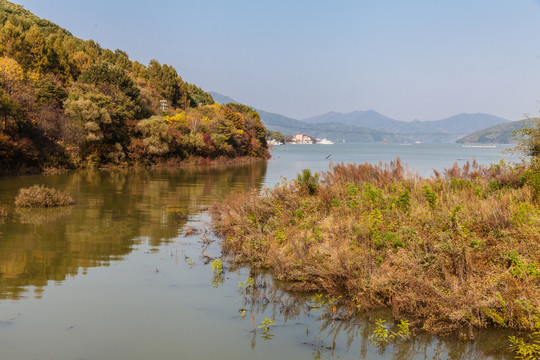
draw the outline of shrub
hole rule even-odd
[[[301,189],[303,189],[308,192],[309,195],[313,195],[316,193],[318,185],[319,180],[319,176],[316,172],[313,176],[310,169],[303,169],[301,174],[297,174],[297,183]]]
[[[18,207],[46,207],[67,206],[73,204],[73,199],[68,193],[57,190],[56,189],[48,188],[42,185],[36,185],[29,187],[20,189],[15,201],[15,205]]]
[[[435,210],[437,205],[437,195],[428,185],[424,185],[423,189],[423,193],[425,198],[429,205],[432,210]]]

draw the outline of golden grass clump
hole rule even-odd
[[[399,159],[387,165],[353,164],[333,164],[329,171],[323,173],[313,192],[302,185],[316,180],[307,177],[279,185],[261,194],[230,195],[222,204],[214,205],[213,214],[216,228],[224,236],[223,249],[234,256],[237,262],[247,262],[269,270],[279,279],[293,282],[292,290],[324,291],[343,300],[360,311],[381,308],[390,308],[396,318],[410,318],[416,326],[433,333],[441,333],[467,326],[482,328],[492,326],[530,331],[540,324],[540,213],[534,189],[522,180],[524,169],[503,165],[484,167],[475,163],[449,169],[429,179],[424,179],[407,170]]]
[[[73,204],[73,199],[68,193],[41,185],[36,185],[26,188],[21,188],[15,200],[15,205],[18,207],[30,207],[34,208],[39,207],[50,207],[67,206]]]

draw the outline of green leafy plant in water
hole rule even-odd
[[[243,295],[248,293],[254,286],[255,285],[254,280],[250,277],[248,277],[245,281],[239,282],[238,283],[238,288],[240,289],[240,293]]]
[[[382,319],[376,319],[375,324],[376,322],[376,327],[372,335],[369,336],[369,340],[372,344],[377,346],[382,347],[388,344],[390,339],[389,335],[390,337],[389,331],[385,324],[386,321]]]
[[[212,267],[215,274],[222,274],[224,270],[223,267],[223,263],[221,260],[217,259],[216,259],[211,263],[211,267]]]
[[[515,355],[515,359],[526,360],[540,359],[540,330],[535,331],[535,332],[528,336],[529,338],[527,342],[524,338],[520,338],[515,336],[509,336],[510,345],[510,349]]]
[[[275,325],[275,323],[273,320],[266,318],[262,321],[261,320],[261,325],[256,328],[261,329],[265,335],[269,331],[270,327]]]
[[[217,288],[224,283],[224,272],[223,263],[221,260],[217,259],[210,263],[214,273],[211,282],[214,288]]]
[[[324,295],[322,294],[316,294],[311,298],[312,304],[313,302],[312,308],[316,311],[317,311],[324,306],[325,306],[325,302]]]
[[[410,322],[405,320],[401,320],[397,326],[399,330],[396,332],[390,332],[385,323],[386,321],[382,319],[375,319],[376,327],[369,339],[372,344],[383,348],[391,341],[395,341],[398,339],[404,340],[410,338],[411,334],[410,329]]]
[[[396,333],[394,332],[391,334],[395,337],[394,338],[398,337],[402,339],[406,339],[410,338],[411,334],[410,327],[410,322],[406,320],[401,320],[399,324],[397,325],[399,329],[400,330]]]

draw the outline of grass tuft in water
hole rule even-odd
[[[42,185],[35,185],[30,187],[20,189],[15,201],[15,205],[18,207],[49,207],[68,206],[74,204],[72,197],[66,192],[51,188],[48,188]]]

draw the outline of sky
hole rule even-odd
[[[133,60],[146,64],[152,59],[174,66],[183,79],[208,91],[215,91],[256,108],[300,119],[332,111],[347,112],[372,109],[398,120],[437,120],[461,113],[488,113],[511,120],[520,120],[525,114],[538,115],[540,108],[540,0],[326,0],[151,0],[15,0],[28,10],[65,28],[78,38],[95,40],[104,48],[125,50]]]

